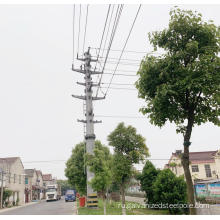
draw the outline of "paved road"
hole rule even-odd
[[[66,202],[64,201],[66,200],[62,199],[58,201],[49,201],[51,202],[42,201],[39,203],[27,206],[19,207],[15,209],[11,210],[10,209],[7,211],[0,213],[0,215],[71,215],[76,214],[76,202]]]

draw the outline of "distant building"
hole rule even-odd
[[[6,158],[0,158],[0,167],[2,171],[3,169],[4,175],[4,188],[7,189],[11,190],[13,193],[11,197],[10,197],[8,201],[10,205],[14,205],[16,204],[20,205],[24,204],[25,184],[25,176],[24,167],[20,158],[18,157],[8,157]]]
[[[194,181],[205,180],[209,180],[216,179],[220,178],[220,151],[215,150],[217,151],[212,151],[194,152],[190,152],[189,155],[191,176]],[[183,175],[184,171],[181,162],[180,156],[183,152],[179,150],[174,153],[173,152],[169,161],[165,166],[165,168],[169,168],[170,169],[178,176]]]
[[[48,185],[55,184],[56,183],[56,179],[53,179],[51,174],[44,174],[42,175],[43,181],[43,186],[46,187]]]
[[[36,170],[37,175],[37,179],[38,185],[40,188],[40,199],[44,199],[45,197],[45,188],[43,184],[43,175],[41,171],[40,170]]]
[[[25,201],[28,202],[34,200],[40,200],[44,198],[44,193],[45,189],[43,186],[43,179],[41,171],[34,169],[25,169],[25,175],[26,173],[25,182],[26,191],[25,189],[26,194],[25,197]]]

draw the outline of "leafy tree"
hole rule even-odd
[[[155,181],[160,171],[161,170],[156,169],[154,165],[148,160],[147,160],[141,174],[138,178],[140,181],[141,186],[141,190],[145,192],[146,194],[147,203],[150,204],[152,204],[156,201],[154,201],[153,184]]]
[[[3,194],[3,205],[5,203],[7,207],[8,203],[7,200],[10,198],[13,193],[12,191],[8,189],[4,189]]]
[[[145,138],[138,134],[137,133],[135,128],[131,126],[125,127],[124,123],[120,123],[112,133],[108,137],[109,145],[114,147],[113,164],[113,169],[112,167],[113,175],[113,179],[119,184],[122,197],[122,213],[126,215],[125,204],[125,188],[127,183],[132,176],[133,172],[132,165],[138,163],[143,160],[147,156],[149,156],[148,149],[145,143]]]
[[[87,187],[86,189],[87,184],[86,180],[85,163],[84,154],[85,156],[85,144],[86,143],[82,142],[78,144],[77,144],[73,150],[72,149],[72,154],[70,158],[68,160],[66,164],[65,174],[68,179],[68,181],[71,185],[76,187],[77,193],[78,191],[81,195],[85,195]]]
[[[184,150],[181,159],[187,184],[187,188],[188,202],[195,205],[193,185],[189,167],[189,152],[190,140],[193,126],[202,124],[209,121],[216,125],[220,125],[219,117],[220,113],[220,59],[218,56],[220,49],[220,28],[215,26],[212,21],[206,22],[202,21],[202,15],[198,13],[177,8],[170,11],[170,20],[168,28],[161,31],[156,31],[149,35],[149,39],[155,49],[160,48],[164,49],[165,54],[159,57],[151,56],[146,56],[142,62],[138,72],[139,78],[136,84],[140,98],[144,99],[147,103],[146,107],[141,108],[141,112],[148,115],[152,124],[162,127],[167,121],[174,122],[177,126],[177,132],[181,132],[184,137]],[[195,214],[196,210],[192,208],[189,213]]]
[[[61,188],[62,195],[64,195],[67,190],[70,189],[75,189],[75,186],[71,185],[68,181],[69,180],[60,180],[62,179],[56,181],[58,182],[56,183],[60,184]]]
[[[181,207],[182,204],[182,206],[187,204],[186,182],[184,181],[184,177],[182,176],[178,177],[169,169],[165,169],[160,172],[156,178],[155,182],[153,184],[153,191],[155,203],[161,204],[162,203],[163,205],[168,204],[168,209],[171,214],[187,214],[188,212],[188,208]],[[175,207],[173,206],[176,204],[180,204],[180,207]]]
[[[96,145],[94,149],[94,155],[87,155],[87,164],[90,168],[91,172],[95,173],[94,174],[94,177],[91,181],[91,185],[94,190],[102,193],[103,197],[104,211],[104,215],[106,215],[106,193],[111,184],[112,178],[111,168],[111,164],[112,156],[108,148],[102,145],[100,141],[96,141]]]

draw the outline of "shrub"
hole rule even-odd
[[[175,204],[187,205],[187,192],[186,183],[183,177],[183,176],[178,177],[169,169],[165,169],[160,172],[157,177],[156,180],[153,184],[153,189],[154,199],[156,203],[163,204],[168,204],[168,209],[171,215],[172,214],[187,214],[188,212],[188,208],[174,207],[171,208],[170,205]]]

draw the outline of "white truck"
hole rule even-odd
[[[47,202],[53,200],[60,200],[61,198],[61,186],[58,184],[54,184],[50,185],[47,185],[46,188],[46,200]]]

